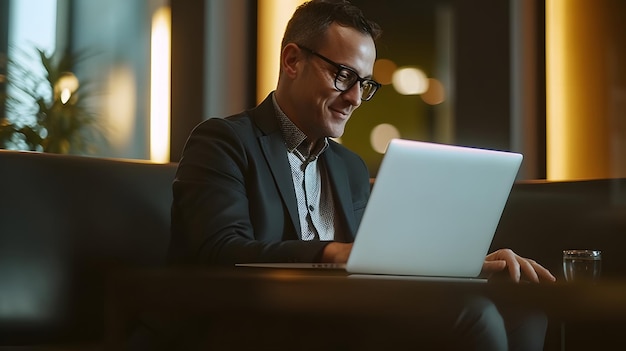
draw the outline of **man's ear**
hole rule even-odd
[[[281,64],[282,70],[284,74],[291,78],[295,78],[297,75],[300,68],[299,65],[300,61],[302,60],[303,54],[301,50],[297,45],[293,43],[288,43],[283,49],[281,53]]]

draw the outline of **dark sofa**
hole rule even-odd
[[[99,349],[104,333],[106,310],[106,276],[119,270],[131,268],[159,267],[165,263],[169,237],[171,185],[176,170],[176,164],[154,164],[146,162],[23,152],[0,151],[0,349],[9,345],[63,345],[63,349]],[[493,243],[494,248],[509,247],[521,254],[535,258],[560,276],[561,250],[569,248],[591,248],[604,250],[604,274],[622,277],[626,271],[626,261],[620,257],[626,234],[626,179],[606,179],[602,180],[563,182],[522,182],[515,184],[504,212]]]
[[[10,345],[60,345],[81,348],[97,345],[102,336],[105,312],[104,300],[106,275],[115,270],[136,267],[154,267],[164,264],[169,240],[171,185],[176,169],[176,164],[155,164],[146,162],[24,152],[0,151],[0,347]]]
[[[603,251],[603,276],[623,278],[626,274],[626,260],[623,256],[622,249],[626,243],[626,179],[600,179],[594,180],[555,182],[539,181],[519,182],[514,185],[501,219],[491,248],[510,247],[520,254],[535,259],[555,273],[562,278],[562,249],[598,249]]]

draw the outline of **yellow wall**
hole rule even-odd
[[[620,42],[623,47],[624,26],[613,14],[624,13],[624,3],[619,0],[546,0],[546,63],[547,95],[547,178],[551,180],[586,179],[624,176],[622,169],[626,157],[624,119],[624,112],[615,107],[623,104],[619,97],[624,88],[624,82],[616,79],[624,64],[624,50],[619,48]]]

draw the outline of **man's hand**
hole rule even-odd
[[[327,263],[346,263],[350,254],[352,247],[352,243],[346,243],[330,242],[324,249],[322,255],[322,262]]]
[[[499,272],[508,272],[508,276],[515,282],[522,280],[536,283],[543,282],[553,282],[557,280],[548,270],[533,260],[521,257],[509,249],[500,249],[486,256],[482,269],[481,276],[490,277]]]

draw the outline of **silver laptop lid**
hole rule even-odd
[[[353,273],[463,277],[475,277],[479,274],[515,178],[522,160],[522,154],[395,139],[391,141],[379,170],[378,175],[347,264],[347,271]]]

